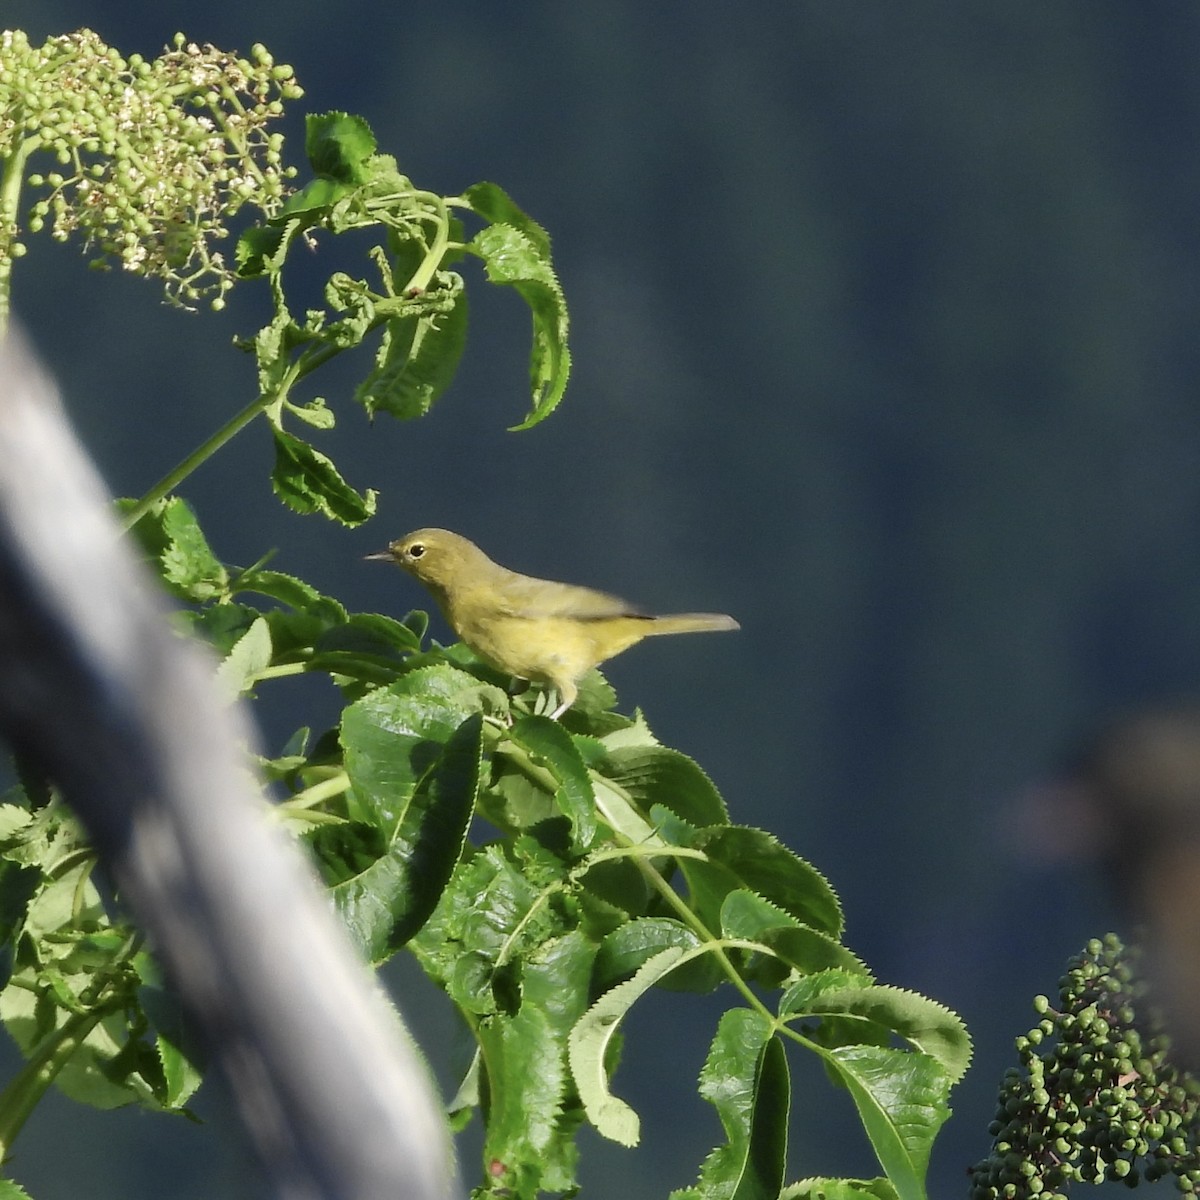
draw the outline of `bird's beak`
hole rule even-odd
[[[390,561],[394,561],[394,557],[390,550],[385,549],[381,551],[375,552],[364,556],[364,561],[377,560]]]

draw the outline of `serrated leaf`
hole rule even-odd
[[[249,629],[240,637],[217,667],[216,680],[221,691],[230,700],[251,690],[261,673],[270,665],[272,657],[272,641],[267,621],[260,617],[252,623]]]
[[[524,1007],[513,1018],[499,1015],[484,1020],[478,1032],[488,1079],[489,1109],[483,1160],[491,1165],[492,1186],[500,1185],[516,1196],[532,1196],[544,1191],[564,1192],[573,1184],[576,1153],[572,1141],[573,1129],[562,1121],[567,1078],[561,1041],[544,1012],[532,1006]]]
[[[600,767],[601,772],[620,786],[646,811],[658,803],[695,827],[719,826],[728,823],[728,813],[723,799],[709,778],[694,760],[678,751],[657,744],[638,744],[634,737],[626,735],[625,744],[612,748]]]
[[[17,1183],[10,1179],[0,1179],[0,1200],[31,1200],[28,1193]]]
[[[859,958],[836,938],[805,926],[781,926],[776,928],[762,930],[757,939],[775,954],[781,962],[793,970],[807,975],[832,969],[840,970],[847,979],[852,979],[864,986],[873,982],[873,976]]]
[[[4,803],[0,805],[0,846],[9,841],[30,826],[34,819],[28,809],[15,804]]]
[[[750,1152],[757,1099],[760,1094],[757,1084],[764,1062],[764,1051],[773,1040],[771,1024],[759,1014],[744,1008],[735,1008],[723,1013],[700,1076],[700,1095],[716,1108],[726,1135],[726,1144],[713,1150],[703,1163],[697,1185],[685,1194],[706,1200],[727,1200],[744,1184],[748,1195],[755,1195],[761,1176],[753,1169]],[[773,1099],[782,1080],[786,1085],[786,1065],[774,1061],[768,1069],[771,1076],[768,1081]],[[789,1089],[785,1088],[783,1103],[785,1123]]]
[[[462,195],[475,213],[491,224],[505,224],[513,226],[526,235],[542,259],[550,260],[550,239],[545,229],[518,206],[500,186],[486,181],[470,186]]]
[[[277,270],[282,264],[291,232],[285,223],[253,226],[243,231],[238,239],[235,250],[235,271],[240,278],[255,278],[271,270]]]
[[[170,497],[156,505],[139,520],[133,529],[134,535],[153,561],[159,575],[172,593],[182,599],[196,601],[210,600],[225,595],[229,575],[213,553],[190,506],[180,497]]]
[[[153,1025],[155,1032],[155,1047],[159,1057],[164,1083],[163,1104],[170,1109],[180,1110],[202,1083],[205,1057],[201,1046],[185,1019],[177,998],[158,984],[142,986],[137,995],[142,1009]]]
[[[784,1047],[778,1038],[772,1037],[765,1044],[757,1066],[748,1143],[742,1171],[731,1200],[777,1200],[786,1169],[788,1123],[791,1095],[790,1077]]]
[[[621,1020],[640,996],[683,962],[708,950],[702,946],[690,952],[674,945],[650,957],[630,979],[606,992],[584,1015],[572,1030],[569,1041],[569,1059],[573,1076],[589,1120],[603,1136],[626,1146],[636,1145],[639,1138],[639,1120],[633,1109],[609,1091],[605,1062],[609,1045]]]
[[[92,864],[85,861],[47,882],[30,901],[21,934],[35,950],[19,966],[0,996],[0,1018],[26,1057],[54,1063],[54,1083],[65,1095],[98,1108],[113,1108],[136,1101],[153,1108],[160,1107],[154,1081],[143,1072],[148,1065],[130,1040],[130,1026],[121,1000],[104,1009],[90,1009],[86,997],[92,995],[97,971],[111,962],[111,954],[94,935],[83,936],[82,929],[109,930],[98,893],[88,878]]]
[[[570,354],[566,343],[568,320],[565,299],[548,257],[536,240],[514,225],[499,222],[481,230],[468,247],[483,259],[489,280],[494,283],[511,286],[522,296],[530,309],[533,328],[530,367],[532,406],[525,419],[515,429],[526,429],[538,423],[554,410],[564,393],[570,368]]]
[[[700,831],[693,840],[693,848],[705,851],[707,862],[681,858],[680,867],[694,892],[697,907],[716,923],[725,896],[735,888],[748,888],[788,913],[801,923],[836,937],[842,932],[842,915],[840,905],[830,885],[818,871],[767,832],[742,826],[726,826]]]
[[[697,948],[701,943],[695,932],[678,920],[662,917],[647,917],[623,923],[603,939],[596,956],[594,972],[596,988],[602,992],[631,977],[647,961],[662,950],[674,947],[687,951]]]
[[[332,597],[323,594],[306,581],[278,571],[255,567],[238,573],[231,581],[232,595],[248,592],[269,597],[296,610],[315,617],[320,625],[338,625],[348,620],[348,613],[341,603]]]
[[[779,1200],[897,1200],[896,1190],[889,1180],[882,1178],[868,1180],[844,1178],[813,1177],[791,1184],[780,1193]]]
[[[449,308],[429,316],[392,318],[385,326],[373,369],[355,391],[355,399],[372,415],[382,410],[403,421],[425,415],[445,391],[455,376],[466,341],[468,310],[466,293],[458,276],[451,276],[458,284]]]
[[[271,475],[273,491],[287,506],[300,513],[319,512],[350,527],[360,525],[374,514],[377,494],[370,488],[361,494],[347,484],[329,458],[301,440],[277,427],[273,431],[276,453],[275,464]]]
[[[961,1018],[941,1004],[917,993],[886,985],[857,986],[853,981],[839,980],[833,975],[834,986],[812,988],[813,981],[803,982],[790,989],[780,1004],[780,1016],[834,1016],[851,1018],[848,1027],[852,1032],[856,1023],[871,1026],[904,1039],[939,1063],[953,1083],[962,1078],[971,1060],[971,1041]],[[866,1036],[862,1040],[876,1043],[878,1036]]]
[[[278,214],[271,221],[284,226],[287,222],[295,222],[304,226],[311,226],[327,216],[339,202],[355,192],[355,186],[349,182],[322,177],[310,181],[288,197]],[[248,258],[247,267],[251,266],[252,260]]]
[[[515,864],[507,860],[500,846],[490,846],[457,867],[432,918],[411,943],[429,975],[444,986],[454,1002],[466,1012],[485,1016],[498,1009],[495,987],[498,967],[566,930],[541,893]]]
[[[365,163],[376,152],[377,142],[368,124],[363,118],[337,111],[321,114],[309,114],[306,118],[305,153],[313,170],[316,175],[349,183],[360,183],[369,178]]]
[[[747,889],[736,889],[725,896],[720,911],[720,928],[724,937],[736,939],[754,940],[765,932],[776,928],[797,925],[795,918],[778,906]]]
[[[509,735],[513,743],[526,751],[535,763],[546,766],[558,782],[554,795],[555,804],[571,822],[578,846],[584,850],[594,842],[597,830],[596,799],[588,772],[571,737],[558,722],[542,716],[526,716],[513,725]]]
[[[846,1045],[819,1051],[830,1071],[849,1090],[879,1161],[901,1200],[925,1200],[925,1180],[933,1139],[950,1113],[946,1100],[951,1084],[949,1076],[933,1058],[921,1053],[867,1045]]]
[[[377,858],[332,887],[334,901],[360,946],[374,962],[384,958],[414,934],[434,910],[458,860],[478,796],[482,758],[482,719],[477,709],[478,685],[463,687],[464,674],[449,668],[433,668],[404,677],[391,687],[374,691],[344,711],[340,735],[352,788],[352,815],[378,832],[382,851]],[[322,839],[343,840],[346,834],[332,831],[314,835],[319,853]]]

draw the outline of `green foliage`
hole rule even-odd
[[[1173,1176],[1180,1192],[1193,1193],[1200,1185],[1200,1081],[1170,1063],[1168,1041],[1145,1003],[1146,987],[1136,976],[1136,956],[1113,934],[1091,941],[1060,980],[1057,1008],[1041,995],[1033,1004],[1042,1019],[1015,1043],[1022,1066],[1008,1070],[1001,1086],[996,1117],[989,1128],[994,1140],[990,1154],[972,1169],[971,1200],[1032,1197],[1061,1198],[1070,1184],[1120,1181],[1129,1186]]]
[[[220,209],[225,216],[252,199],[262,218],[238,236],[233,280],[267,288],[275,306],[267,325],[238,344],[255,358],[257,396],[144,497],[122,508],[152,570],[183,607],[182,620],[215,648],[221,686],[248,699],[298,673],[325,675],[344,703],[339,722],[316,737],[303,728],[261,769],[278,791],[278,816],[305,841],[360,952],[374,964],[407,950],[452,1003],[476,1042],[475,1058],[449,1110],[456,1128],[478,1113],[485,1125],[480,1195],[572,1194],[577,1188],[577,1134],[584,1125],[627,1147],[639,1142],[639,1116],[620,1095],[619,1062],[643,1049],[623,1042],[623,1019],[650,990],[729,995],[699,1080],[699,1095],[714,1107],[723,1138],[680,1197],[866,1196],[920,1200],[931,1146],[970,1053],[962,1022],[935,1002],[878,983],[842,940],[842,909],[827,879],[768,832],[736,824],[722,795],[693,759],[658,742],[643,719],[621,715],[612,689],[594,672],[560,724],[538,714],[536,691],[520,694],[463,648],[426,645],[426,617],[350,613],[339,600],[284,572],[224,565],[176,489],[191,471],[260,414],[273,429],[272,487],[287,506],[353,527],[373,515],[375,493],[354,487],[310,439],[337,419],[321,397],[296,398],[296,386],[337,355],[374,344],[354,396],[365,412],[407,419],[425,414],[451,385],[467,332],[466,286],[458,264],[478,258],[489,281],[512,288],[531,310],[530,406],[518,429],[539,422],[560,403],[570,366],[567,314],[545,231],[491,182],[445,197],[414,186],[359,117],[334,112],[307,119],[308,180],[288,196],[273,184]],[[0,1017],[29,1057],[29,1069],[0,1096],[0,1151],[6,1151],[37,1096],[53,1082],[81,1101],[180,1110],[201,1078],[185,1028],[135,936],[114,922],[91,880],[92,857],[43,781],[31,779],[0,808],[0,928],[9,954]],[[878,1180],[788,1180],[789,1055],[814,1054],[859,1117],[883,1172]],[[288,292],[292,250],[339,250],[346,233],[375,237],[357,270],[329,270],[320,306],[296,313]],[[0,63],[0,104],[20,105],[27,58],[36,57],[39,86],[53,90],[60,41],[37,53],[11,35]],[[29,153],[57,145],[41,133],[5,163],[4,197],[14,200]],[[122,77],[152,78],[166,67],[114,58],[91,36],[76,35]],[[259,48],[253,60],[290,97],[299,91]],[[245,72],[242,61],[206,48],[200,58]],[[269,166],[285,179],[281,141],[271,138]],[[90,155],[116,154],[102,136],[80,142]],[[72,188],[48,178],[54,202],[69,207]],[[119,235],[139,235],[136,218]]]

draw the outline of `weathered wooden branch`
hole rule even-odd
[[[438,1200],[457,1192],[445,1123],[423,1066],[384,997],[351,948],[300,850],[274,822],[250,770],[245,749],[254,739],[242,712],[217,696],[210,657],[168,628],[166,606],[119,533],[101,482],[70,431],[51,383],[18,336],[11,334],[0,348],[0,732],[58,786],[87,827],[127,906],[142,926],[230,1083],[245,1122],[280,1196],[293,1200]]]

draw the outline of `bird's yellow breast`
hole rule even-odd
[[[477,607],[454,605],[447,615],[460,637],[480,655],[505,672],[525,679],[557,686],[565,681],[577,679],[594,667],[632,645],[647,634],[649,619],[630,616],[597,618],[588,620],[563,616],[518,616],[485,611]]]

